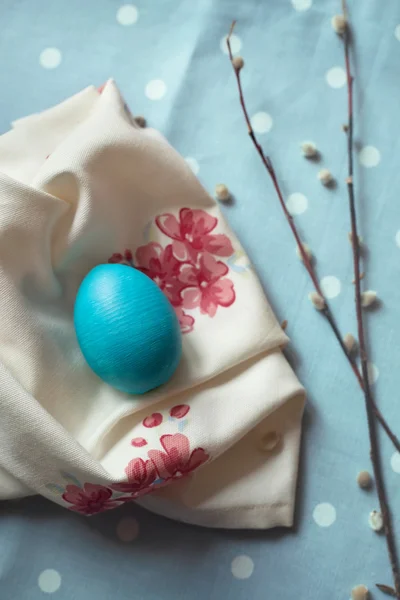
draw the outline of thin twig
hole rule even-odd
[[[358,234],[356,209],[354,191],[353,156],[353,128],[354,124],[353,107],[353,78],[350,65],[350,36],[348,15],[346,0],[342,0],[343,14],[347,22],[344,34],[344,47],[347,87],[348,105],[348,122],[347,137],[348,169],[347,184],[352,236],[352,246],[355,288],[355,301],[362,374],[363,378],[365,404],[370,442],[370,454],[383,521],[388,553],[394,581],[395,597],[400,600],[400,573],[391,516],[382,470],[380,449],[377,438],[376,423],[374,416],[374,409],[375,403],[373,399],[368,374],[368,358],[365,340],[365,332],[362,313],[360,267],[360,246]]]
[[[396,597],[396,593],[394,589],[391,587],[384,584],[375,584],[378,589],[389,596]]]
[[[282,194],[277,176],[270,157],[266,156],[254,132],[249,116],[244,97],[240,75],[240,71],[233,66],[233,56],[231,48],[230,39],[237,21],[233,21],[227,39],[227,45],[230,59],[236,78],[240,102],[247,127],[248,133],[272,181],[282,209],[295,239],[304,265],[314,286],[315,291],[323,298],[325,306],[321,312],[326,318],[345,356],[348,361],[359,384],[362,390],[364,390],[363,378],[359,370],[355,359],[347,349],[336,323],[328,303],[322,291],[317,277],[311,261],[304,248],[302,243],[292,216],[288,210]],[[400,441],[392,431],[387,422],[378,408],[372,400],[373,412],[398,452],[400,452]]]

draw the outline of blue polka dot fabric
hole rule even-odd
[[[287,320],[291,343],[286,354],[309,393],[305,412],[295,526],[292,530],[275,529],[264,532],[206,530],[166,520],[132,505],[91,518],[80,517],[37,497],[0,504],[0,597],[5,600],[110,600],[188,600],[238,600],[348,598],[354,585],[392,584],[384,537],[373,531],[367,522],[371,511],[379,508],[375,488],[365,492],[355,482],[359,471],[371,469],[363,398],[357,383],[326,323],[307,298],[311,286],[267,175],[247,135],[225,39],[232,19],[239,21],[232,39],[233,54],[244,56],[243,86],[253,127],[274,162],[289,209],[314,257],[319,279],[342,332],[356,333],[351,247],[348,240],[349,222],[345,182],[347,157],[342,124],[346,121],[347,101],[342,40],[332,30],[331,17],[340,11],[340,0],[283,0],[267,3],[260,0],[209,0],[200,3],[186,0],[137,0],[136,5],[110,0],[83,2],[76,0],[2,0],[0,130],[5,133],[13,120],[54,105],[91,84],[98,86],[113,76],[134,114],[141,114],[179,150],[209,192],[221,181],[231,189],[235,200],[223,210],[255,265],[278,318]],[[353,30],[355,87],[355,184],[363,249],[364,289],[377,291],[381,304],[366,315],[371,356],[370,377],[378,403],[395,432],[400,435],[399,376],[400,340],[400,203],[398,76],[400,60],[400,9],[396,2],[348,0]],[[397,534],[400,538],[400,456],[380,431],[384,469]],[[319,148],[320,161],[305,160],[299,147],[307,140]],[[337,184],[331,187],[321,185],[321,169],[328,169]]]

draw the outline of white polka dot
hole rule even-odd
[[[333,505],[329,503],[319,503],[315,508],[313,512],[313,518],[317,525],[321,527],[329,527],[335,522],[336,518],[336,511]]]
[[[291,215],[297,215],[301,214],[307,210],[308,206],[308,200],[303,194],[299,193],[292,193],[287,200],[287,206],[288,210]]]
[[[368,369],[368,378],[369,382],[371,385],[375,383],[379,377],[379,370],[375,364],[371,362],[369,362],[367,367]]]
[[[61,576],[56,570],[52,569],[47,569],[40,573],[38,579],[38,583],[39,587],[42,592],[51,594],[55,592],[60,588],[61,582]]]
[[[395,241],[397,246],[400,248],[400,230],[396,233],[395,237]]]
[[[191,157],[186,157],[185,160],[193,172],[193,173],[197,175],[199,171],[200,167],[198,161],[195,159]]]
[[[329,86],[333,88],[340,88],[344,86],[346,82],[346,73],[342,67],[333,67],[327,71],[326,76],[326,80]]]
[[[391,460],[391,467],[394,472],[400,474],[400,453],[398,452],[396,452],[392,455]]]
[[[117,535],[120,540],[124,542],[130,542],[134,540],[138,537],[139,531],[139,525],[136,519],[132,517],[127,517],[121,519],[118,524],[116,529]]]
[[[236,35],[232,34],[230,39],[230,43],[233,56],[234,55],[240,52],[242,45],[241,39]],[[226,54],[229,54],[227,43],[227,35],[222,38],[222,39],[220,43],[220,47],[222,51]]]
[[[60,65],[62,59],[62,55],[59,49],[51,47],[43,50],[40,55],[39,60],[40,64],[43,68],[50,69],[54,69]]]
[[[312,0],[292,0],[292,4],[295,10],[300,11],[304,11],[309,9],[312,5]]]
[[[253,561],[249,556],[245,555],[241,555],[234,558],[231,564],[231,570],[234,577],[238,579],[248,579],[252,574],[254,569],[254,565]]]
[[[320,282],[321,287],[324,294],[329,300],[336,297],[340,294],[341,288],[341,282],[337,277],[333,276],[325,276]]]
[[[400,24],[396,26],[395,31],[394,33],[397,40],[400,41]]]
[[[118,23],[122,25],[127,26],[131,25],[137,22],[138,16],[138,11],[135,5],[127,4],[120,7],[117,12],[116,17]]]
[[[148,82],[145,89],[145,93],[148,98],[152,100],[159,100],[163,98],[167,91],[167,87],[164,81],[159,79],[155,79]]]
[[[359,156],[359,161],[362,166],[369,168],[377,166],[380,162],[381,158],[379,150],[373,146],[366,146],[361,149]]]
[[[261,134],[269,132],[272,127],[273,123],[273,119],[268,113],[264,112],[257,112],[251,119],[251,124],[255,132]]]

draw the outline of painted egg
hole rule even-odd
[[[132,394],[142,394],[161,385],[171,378],[177,367],[180,360],[182,349],[180,327],[173,308],[164,294],[150,278],[134,268],[119,264],[98,265],[89,272],[82,282],[77,294],[74,311],[74,321],[77,338],[84,357],[91,368],[98,376],[110,385],[124,392]]]

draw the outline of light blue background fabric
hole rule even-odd
[[[286,197],[297,192],[308,198],[307,210],[295,217],[302,235],[317,256],[318,276],[335,276],[341,283],[341,292],[330,301],[341,330],[355,332],[351,254],[347,236],[349,225],[345,184],[346,150],[341,125],[346,119],[346,89],[329,85],[325,74],[334,67],[343,67],[343,45],[331,29],[330,17],[339,11],[340,0],[161,0],[136,0],[137,23],[121,25],[116,16],[121,4],[116,0],[34,0],[2,0],[0,11],[2,30],[0,41],[0,130],[7,131],[12,120],[53,105],[92,83],[99,85],[114,76],[134,114],[144,114],[151,125],[161,130],[182,155],[197,160],[200,180],[210,192],[221,180],[234,192],[235,202],[224,212],[253,260],[278,318],[289,322],[287,330],[292,342],[286,354],[310,394],[305,416],[295,529],[260,532],[213,531],[177,524],[132,506],[87,519],[36,498],[0,505],[0,597],[5,600],[110,600],[183,600],[348,599],[354,584],[391,583],[384,538],[368,529],[368,512],[378,506],[375,491],[363,492],[355,485],[357,472],[369,466],[369,448],[362,396],[351,371],[325,323],[306,298],[311,285],[295,251],[294,243],[268,178],[248,138],[239,106],[233,72],[220,44],[233,18],[238,19],[237,31],[246,65],[242,77],[250,113],[267,112],[273,119],[272,129],[259,137],[273,160]],[[362,234],[365,240],[365,289],[376,289],[383,300],[379,310],[369,312],[367,320],[373,360],[380,373],[373,387],[386,417],[400,435],[399,375],[400,301],[400,227],[399,111],[400,7],[396,1],[349,1],[355,36],[356,141],[359,148],[372,145],[380,152],[380,164],[368,169],[356,160],[356,187]],[[383,459],[397,533],[400,537],[400,461],[387,439],[382,437]],[[323,502],[333,505],[337,519],[328,527],[320,527],[313,518],[315,507]],[[298,148],[302,140],[313,140],[322,152],[320,165],[305,161]],[[41,66],[39,56],[49,46],[60,50],[62,62],[53,70]],[[335,190],[326,190],[316,178],[320,167],[329,167],[339,183]],[[144,92],[149,81],[162,79],[167,91],[160,100],[150,100]],[[117,533],[130,527],[134,540],[122,542]],[[332,72],[330,78],[341,84],[341,72]]]

